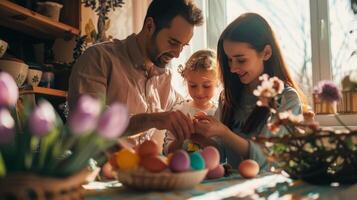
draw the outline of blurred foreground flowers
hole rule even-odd
[[[24,110],[18,114],[15,107],[18,97],[18,89],[14,81],[9,74],[0,71],[0,177],[4,176],[11,173],[22,172],[28,172],[41,175],[61,177],[68,176],[78,172],[90,165],[89,162],[94,159],[101,163],[106,159],[104,155],[105,150],[115,144],[117,140],[125,130],[129,121],[127,108],[123,105],[118,103],[105,107],[100,101],[89,96],[83,96],[79,99],[76,107],[70,115],[68,121],[68,126],[64,125],[49,102],[42,100],[34,107],[24,102]]]

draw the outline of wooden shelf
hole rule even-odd
[[[38,38],[52,39],[59,38],[70,38],[73,36],[80,34],[80,30],[76,28],[60,22],[57,22],[47,17],[28,9],[21,6],[13,3],[7,0],[0,0],[0,25],[31,35]]]
[[[40,87],[30,87],[28,88],[20,89],[20,95],[33,94],[40,94],[53,96],[66,98],[67,96],[67,92],[65,91],[55,89]]]

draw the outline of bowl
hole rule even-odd
[[[116,178],[125,186],[135,189],[142,190],[165,190],[186,189],[191,188],[203,181],[208,171],[207,169],[194,171],[188,171],[179,173],[175,173],[167,171],[162,172],[158,173],[152,173],[147,171],[143,169],[139,169],[129,172],[118,170],[116,174]]]
[[[0,39],[0,58],[4,55],[6,51],[8,46],[7,42],[5,42],[5,41]]]
[[[37,69],[30,69],[28,70],[27,79],[27,83],[32,86],[34,86],[32,87],[38,86],[39,83],[41,79],[42,73],[42,71]]]
[[[0,70],[8,73],[12,76],[17,84],[18,87],[22,87],[21,86],[24,82],[26,79],[28,71],[28,65],[24,63],[17,59],[10,60],[6,60],[2,59],[4,60],[0,60]]]

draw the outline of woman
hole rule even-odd
[[[259,15],[254,13],[247,13],[240,16],[235,20],[224,30],[219,39],[217,53],[218,59],[224,90],[221,95],[219,107],[215,118],[208,116],[200,117],[200,119],[195,125],[196,133],[200,134],[207,138],[215,139],[221,155],[221,162],[227,162],[236,168],[243,159],[252,159],[258,162],[261,168],[267,168],[266,160],[259,146],[250,139],[253,135],[269,135],[270,133],[267,128],[267,121],[275,116],[266,108],[256,106],[257,97],[253,95],[253,90],[260,84],[259,77],[263,74],[267,74],[271,77],[276,76],[284,82],[285,87],[278,99],[278,112],[290,110],[296,115],[302,113],[301,105],[301,100],[303,96],[295,82],[294,82],[284,61],[279,47],[272,30],[266,20]],[[278,134],[287,134],[287,129],[281,128]]]

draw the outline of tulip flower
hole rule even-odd
[[[85,96],[81,96],[77,103],[77,105],[74,111],[70,113],[68,124],[72,132],[72,133],[77,134],[89,133],[90,131],[94,130],[97,124],[99,113],[100,115],[101,109],[100,103],[98,100],[87,95],[83,95]]]
[[[15,81],[14,80],[9,74],[4,72],[0,72],[0,106],[14,106],[16,103],[19,95],[18,90],[18,88]]]
[[[14,130],[15,122],[10,113],[7,109],[2,108],[1,110],[0,108],[0,144],[6,144],[10,142],[14,136]]]
[[[41,101],[37,107],[35,108],[31,114],[29,121],[29,127],[32,134],[37,136],[40,137],[44,136],[52,130],[55,126],[56,119],[56,115],[54,109],[50,103],[46,101]]]
[[[117,138],[124,132],[127,127],[129,122],[128,111],[126,106],[122,104],[116,103],[110,106],[102,115],[99,119],[97,130],[99,134],[105,138],[109,139],[113,139]]]

